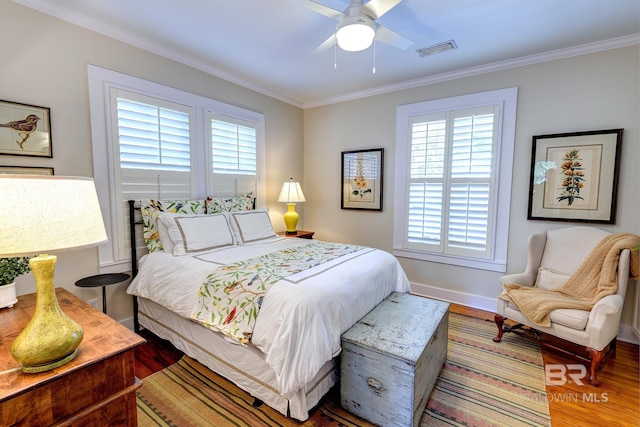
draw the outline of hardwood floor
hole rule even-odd
[[[546,389],[553,427],[593,426],[598,427],[640,427],[640,405],[639,350],[638,346],[618,341],[616,357],[607,361],[599,374],[600,386],[596,388],[588,385],[586,378],[583,385],[569,379],[564,385],[548,385]],[[136,376],[141,379],[176,362],[182,357],[182,353],[171,344],[146,331],[142,331],[141,335],[147,340],[146,344],[139,346],[135,349],[135,368]],[[558,364],[566,366],[573,364],[586,365],[576,359],[543,347],[542,352],[545,365]],[[452,304],[451,311],[493,321],[493,313]],[[560,378],[556,382],[564,382]]]
[[[180,350],[176,349],[171,343],[158,337],[154,334],[146,330],[143,330],[138,333],[146,339],[146,343],[135,348],[135,363],[134,368],[136,377],[142,379],[179,361],[183,354]]]

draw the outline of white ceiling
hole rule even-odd
[[[14,0],[19,3],[176,60],[204,71],[300,106],[309,107],[461,76],[638,43],[640,30],[640,0],[404,0],[379,19],[380,23],[414,42],[408,49],[402,50],[375,42],[375,75],[373,47],[361,52],[346,52],[336,48],[314,55],[313,50],[334,33],[337,21],[312,11],[296,0]],[[454,39],[459,49],[420,58],[415,49]],[[347,8],[348,0],[316,0],[339,11]]]

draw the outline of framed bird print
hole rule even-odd
[[[39,157],[52,157],[51,127],[50,120],[50,109],[48,108],[0,100],[0,155],[17,155]]]

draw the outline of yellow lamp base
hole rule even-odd
[[[295,210],[295,203],[290,203],[286,206],[288,206],[288,211],[284,215],[284,220],[286,227],[286,234],[296,234],[296,229],[299,218],[298,214]]]
[[[54,274],[57,257],[50,255],[41,255],[31,259],[30,264],[36,283],[36,305],[33,317],[11,345],[11,354],[22,366],[23,372],[28,373],[44,372],[63,365],[76,357],[78,347],[83,338],[83,328],[77,323],[66,315],[59,307],[54,286]]]

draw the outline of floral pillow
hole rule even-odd
[[[148,249],[150,253],[164,249],[159,237],[158,226],[158,212],[178,213],[187,214],[205,214],[205,200],[190,200],[182,201],[164,200],[162,201],[150,199],[141,201],[141,210],[143,221],[143,236]]]
[[[205,201],[205,209],[207,214],[215,214],[225,212],[235,212],[253,210],[254,200],[253,192],[249,192],[233,198],[216,198],[209,196]]]

